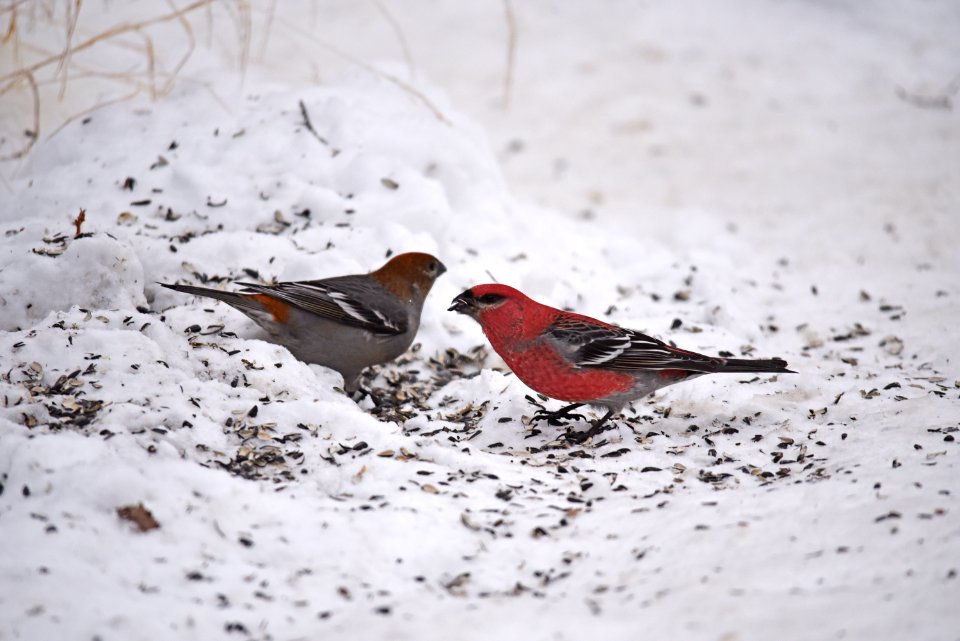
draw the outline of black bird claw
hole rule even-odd
[[[613,411],[609,410],[605,415],[591,423],[591,427],[585,431],[578,431],[570,430],[563,434],[562,438],[569,442],[580,445],[592,437],[600,434],[608,429],[612,429],[613,425],[607,423],[608,419],[613,415]]]
[[[555,411],[548,411],[542,408],[536,412],[531,419],[532,422],[545,421],[550,425],[555,426],[560,426],[565,425],[564,419],[571,420],[587,420],[583,415],[572,411],[582,406],[582,403],[575,403],[564,407]]]
[[[562,414],[558,412],[549,412],[543,411],[535,414],[531,419],[532,422],[546,421],[548,425],[557,426],[562,426],[567,424],[565,420],[585,420],[585,417],[581,414],[576,413]]]
[[[580,431],[570,430],[563,434],[562,438],[568,442],[579,445],[585,442],[594,436],[598,435],[607,429],[602,425],[597,425],[591,424],[591,426],[588,430]]]

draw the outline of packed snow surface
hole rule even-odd
[[[954,110],[930,108],[896,93],[914,63],[933,78],[951,79],[944,25],[960,23],[950,3],[928,3],[912,22],[900,23],[892,2],[867,15],[850,3],[738,3],[755,12],[750,34],[737,32],[738,14],[713,11],[714,22],[670,9],[609,2],[605,16],[564,5],[516,8],[520,39],[512,110],[456,102],[483,64],[441,57],[454,27],[419,4],[408,19],[415,52],[428,59],[431,25],[438,37],[433,80],[421,71],[411,92],[400,63],[347,68],[319,83],[250,77],[184,85],[160,101],[120,102],[73,121],[7,172],[0,198],[0,639],[715,639],[960,639],[959,371],[956,323],[960,293],[960,122]],[[471,319],[446,312],[450,300],[468,286],[496,279],[539,300],[657,335],[686,349],[742,357],[783,356],[797,375],[714,375],[663,390],[627,409],[609,430],[579,445],[564,434],[588,428],[584,419],[560,426],[530,421],[539,407],[560,408],[511,376]],[[296,280],[365,272],[404,250],[433,252],[449,267],[429,296],[415,347],[398,362],[370,370],[364,381],[375,397],[355,402],[343,394],[335,371],[299,362],[228,305],[161,289],[159,281],[231,288],[234,280]],[[484,21],[467,15],[465,38],[484,33]],[[631,37],[607,38],[616,24],[637,24]]]

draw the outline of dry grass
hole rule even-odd
[[[440,121],[450,125],[450,121],[441,111],[424,93],[411,84],[389,73],[382,71],[358,58],[319,38],[313,33],[288,21],[279,21],[286,33],[297,36],[337,57],[395,85],[409,94],[419,102],[427,109]],[[395,21],[390,24],[396,25],[396,32],[402,39],[402,32]]]
[[[417,78],[413,58],[404,33],[399,23],[393,15],[391,14],[380,0],[373,0],[377,9],[392,28],[401,47],[408,70],[409,77],[413,80]]]
[[[97,88],[97,97],[78,112],[68,115],[53,132],[70,122],[104,106],[143,95],[155,99],[170,93],[197,46],[192,19],[199,19],[200,10],[205,9],[207,22],[222,22],[211,12],[214,8],[230,16],[241,69],[245,69],[248,60],[252,28],[249,0],[195,0],[179,7],[173,0],[152,5],[153,14],[133,22],[121,22],[95,31],[90,35],[81,35],[84,0],[20,0],[0,7],[0,18],[3,32],[0,80],[0,105],[28,104],[30,109],[9,109],[14,114],[12,123],[4,123],[6,131],[0,140],[0,160],[20,158],[28,153],[39,139],[50,101],[62,103],[70,87],[87,83]],[[64,32],[62,48],[54,51],[35,43],[34,35],[60,27]],[[156,31],[175,24],[181,32],[175,47],[159,46]],[[123,56],[125,67],[116,69],[110,54],[118,49],[134,55]],[[10,133],[23,132],[22,137]]]
[[[25,157],[42,136],[50,137],[66,125],[108,105],[139,97],[162,98],[187,79],[182,73],[199,48],[226,47],[241,76],[247,71],[255,38],[257,59],[265,59],[272,31],[281,28],[284,37],[301,40],[305,46],[319,48],[401,88],[445,124],[450,120],[417,86],[416,64],[402,26],[383,0],[371,0],[372,6],[392,30],[409,72],[404,80],[381,70],[318,37],[317,31],[278,16],[278,0],[173,0],[104,4],[103,0],[0,0],[0,161]],[[511,99],[518,30],[511,0],[503,0],[507,39],[502,102],[507,109]],[[136,13],[136,19],[110,18],[118,12]]]

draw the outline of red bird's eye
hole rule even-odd
[[[505,299],[500,295],[490,293],[481,296],[478,300],[482,303],[487,305],[495,304]]]

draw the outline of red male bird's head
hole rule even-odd
[[[502,336],[511,335],[518,337],[528,335],[533,336],[550,323],[557,311],[539,304],[514,288],[499,284],[484,284],[474,286],[454,298],[448,311],[454,311],[474,318],[489,336],[490,331]]]

